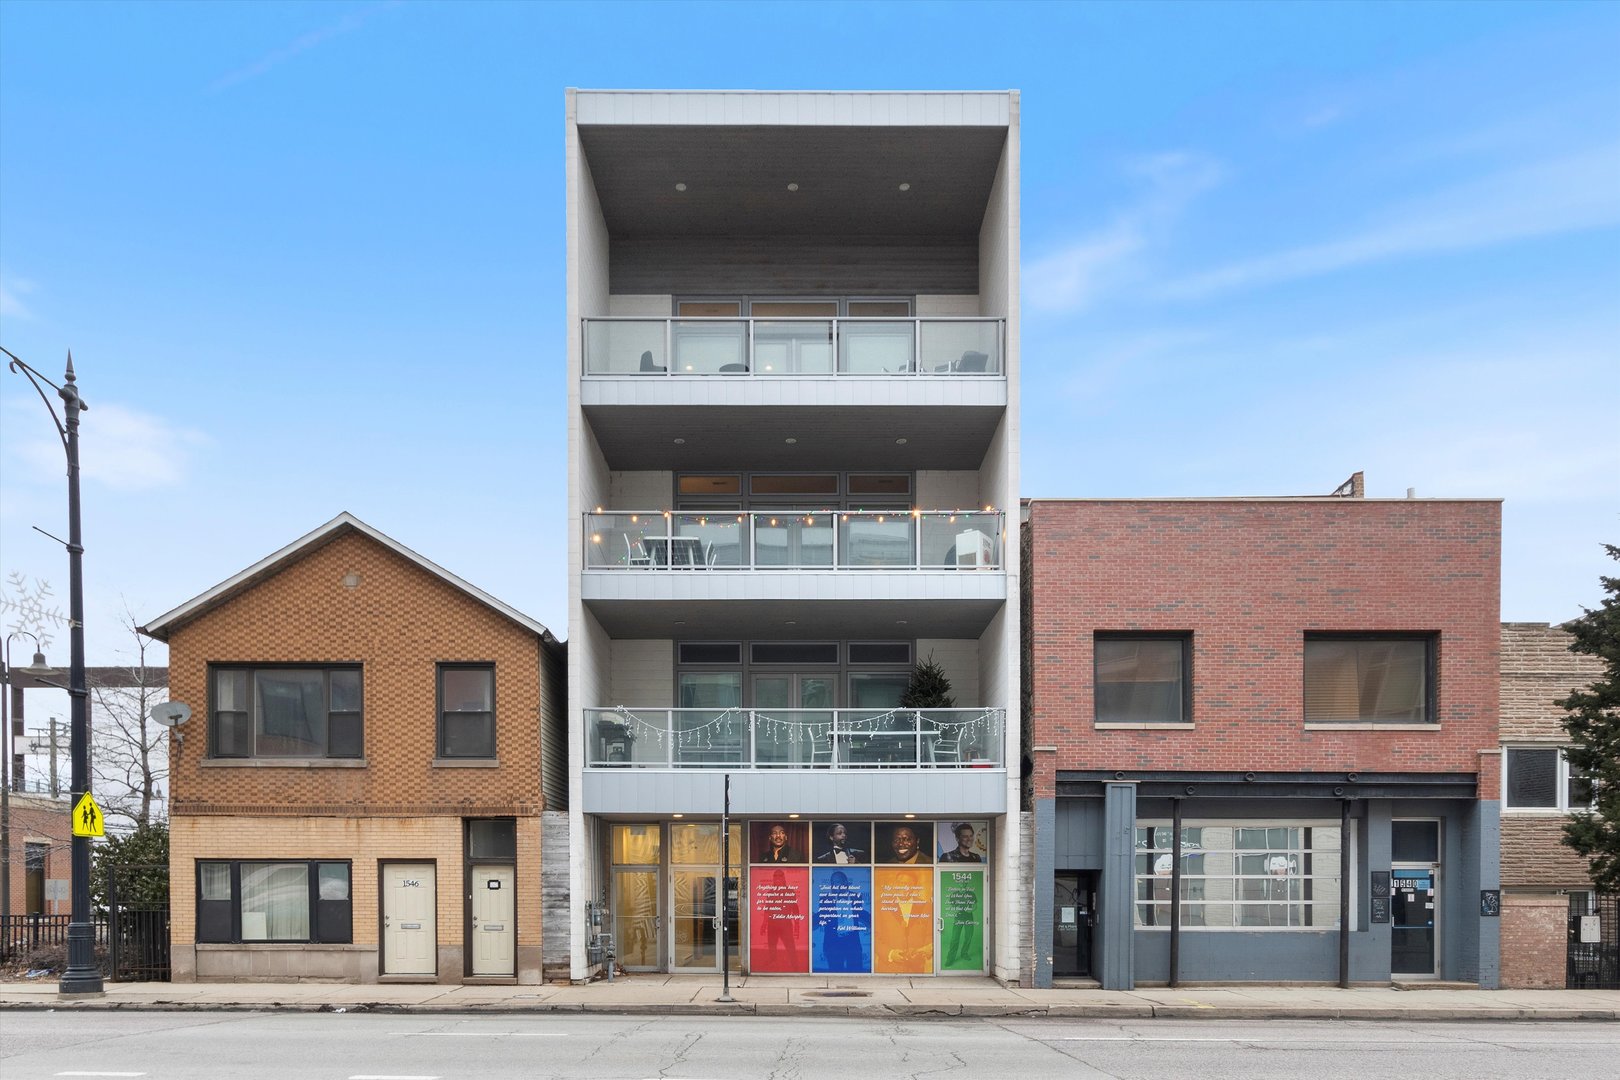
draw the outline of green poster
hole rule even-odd
[[[982,971],[984,967],[983,942],[983,872],[979,870],[942,870],[939,874],[938,908],[942,919],[939,971]]]

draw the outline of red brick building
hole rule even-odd
[[[545,627],[345,513],[258,563],[149,623],[142,631],[169,644],[171,696],[195,712],[170,738],[172,963],[175,980],[311,979],[356,981],[540,980],[542,973],[541,814],[561,809],[564,789],[563,649]]]
[[[10,793],[11,836],[10,889],[11,915],[39,914],[69,915],[70,847],[69,800],[18,791]]]
[[[1568,813],[1590,805],[1591,791],[1571,770],[1561,748],[1569,741],[1561,725],[1565,714],[1554,702],[1603,677],[1601,659],[1568,650],[1573,637],[1559,627],[1535,623],[1503,623],[1501,629],[1500,737],[1503,750],[1503,792],[1501,826],[1502,936],[1502,986],[1517,988],[1562,988],[1566,986],[1571,918],[1595,911],[1588,861],[1563,844],[1562,831]]]
[[[1087,975],[1114,989],[1141,983],[1253,980],[1386,982],[1394,978],[1448,979],[1495,986],[1497,969],[1497,899],[1497,719],[1500,504],[1481,500],[1370,500],[1353,495],[1310,498],[1031,501],[1027,506],[1026,626],[1032,673],[1030,718],[1036,845],[1033,893],[1036,984]]]

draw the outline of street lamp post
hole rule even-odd
[[[33,675],[49,673],[39,638],[29,631],[17,630],[7,635],[4,645],[4,659],[0,666],[0,753],[4,762],[4,774],[0,788],[0,861],[3,865],[3,872],[0,876],[0,925],[10,932],[12,858],[10,800],[12,788],[15,781],[13,719],[9,714],[14,669],[11,658],[11,647],[14,639],[22,635],[34,640],[35,648],[32,663],[22,672]]]
[[[71,762],[71,806],[75,806],[89,789],[89,713],[84,650],[84,623],[78,434],[80,413],[88,408],[78,393],[71,355],[69,351],[63,385],[55,384],[12,353],[0,348],[10,358],[9,369],[26,376],[48,408],[63,443],[67,463],[69,533],[66,545],[70,566],[70,663],[68,692],[71,700],[70,742]],[[103,993],[103,981],[94,956],[94,932],[90,912],[90,837],[74,834],[71,845],[71,913],[67,937],[68,950],[67,965],[58,985],[63,996]],[[59,418],[41,383],[53,387],[63,404],[63,415]]]

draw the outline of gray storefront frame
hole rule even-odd
[[[1478,799],[1475,774],[1234,773],[1059,771],[1055,797],[1035,801],[1034,985],[1052,986],[1053,878],[1062,869],[1097,873],[1097,925],[1093,943],[1093,974],[1106,990],[1170,982],[1170,932],[1134,927],[1135,831],[1138,819],[1169,819],[1173,800],[1179,800],[1183,819],[1261,820],[1338,818],[1346,801],[1355,826],[1347,979],[1355,983],[1390,981],[1390,925],[1369,921],[1370,871],[1391,868],[1391,822],[1409,817],[1441,820],[1443,881],[1439,979],[1496,987],[1499,974],[1498,920],[1480,915],[1480,893],[1499,887],[1498,802]],[[1187,929],[1180,932],[1178,982],[1336,982],[1339,978],[1339,930],[1273,932]]]

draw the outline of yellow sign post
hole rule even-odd
[[[105,833],[103,812],[91,793],[86,792],[75,806],[72,813],[72,830],[74,836],[93,837],[104,837]]]

